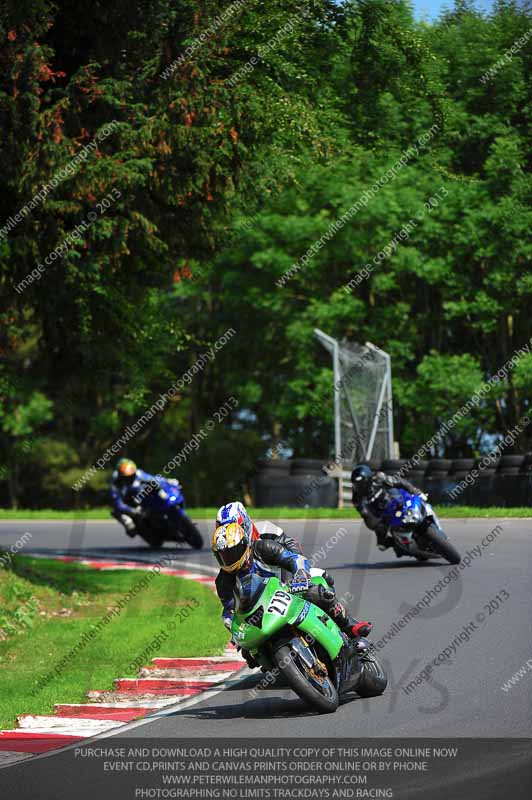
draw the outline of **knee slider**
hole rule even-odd
[[[319,590],[320,597],[325,606],[331,607],[335,605],[336,596],[334,590],[330,588],[326,589],[326,588],[320,585]]]

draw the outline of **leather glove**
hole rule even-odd
[[[307,571],[303,569],[298,569],[294,575],[289,585],[290,591],[295,594],[304,592],[308,591],[310,583],[311,575]]]

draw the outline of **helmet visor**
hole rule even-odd
[[[367,492],[369,487],[369,483],[368,479],[364,476],[358,476],[353,479],[352,484],[353,492],[356,497],[363,497]]]
[[[221,549],[223,550],[214,550],[214,554],[219,564],[223,568],[231,568],[238,564],[244,556],[248,548],[248,544],[244,538],[242,541],[232,547]]]

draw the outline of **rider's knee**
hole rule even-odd
[[[306,599],[324,610],[328,613],[334,606],[336,602],[336,594],[334,589],[320,585],[311,585],[305,594],[305,599]]]
[[[331,608],[335,605],[336,601],[336,594],[333,588],[326,588],[320,585],[318,588],[319,590],[320,598],[322,606],[327,609]]]

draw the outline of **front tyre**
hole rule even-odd
[[[149,526],[145,524],[137,528],[137,532],[152,549],[160,549],[163,545],[165,540],[163,535],[155,531],[151,530]]]
[[[446,537],[444,537],[435,525],[430,524],[424,534],[424,536],[429,543],[432,549],[452,564],[459,564],[461,560],[461,556],[457,550]]]
[[[273,659],[277,667],[289,686],[298,696],[312,708],[322,713],[333,713],[339,705],[339,698],[337,690],[329,674],[323,675],[317,673],[315,669],[311,669],[289,645],[285,645],[273,653]]]
[[[152,549],[156,550],[161,549],[164,543],[164,539],[159,537],[143,537],[147,543],[150,547]]]
[[[165,537],[163,532],[150,522],[150,518],[146,516],[143,516],[135,520],[135,534],[140,536],[152,549],[160,549],[163,545],[165,541]]]
[[[204,545],[203,539],[201,534],[197,528],[187,515],[181,514],[177,523],[180,532],[183,536],[188,544],[194,549],[202,549]]]

